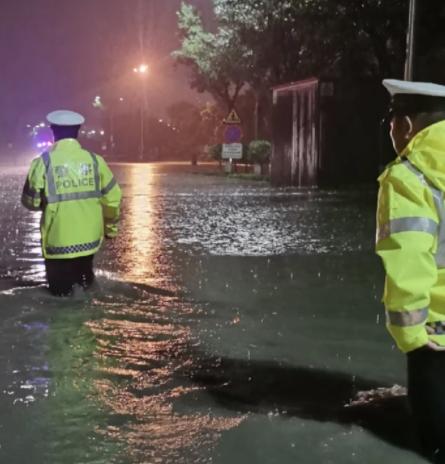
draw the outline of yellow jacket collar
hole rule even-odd
[[[57,149],[68,149],[79,148],[80,144],[77,139],[71,138],[65,138],[67,139],[62,139],[53,144],[52,152],[53,151]]]
[[[409,143],[402,153],[401,158],[406,157],[440,190],[445,191],[445,121],[441,121],[427,127],[418,133]]]

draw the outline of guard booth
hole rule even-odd
[[[273,148],[271,162],[271,179],[273,184],[303,187],[333,186],[376,181],[381,163],[381,149],[382,141],[381,121],[385,114],[387,99],[385,92],[380,82],[373,80],[350,83],[324,79],[312,78],[282,85],[273,88]],[[387,142],[386,132],[382,139]]]

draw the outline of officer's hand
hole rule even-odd
[[[434,351],[445,351],[445,346],[442,346],[437,344],[432,341],[428,341],[428,343],[424,346],[427,348]]]

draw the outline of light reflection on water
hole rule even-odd
[[[28,230],[24,238],[24,241],[27,245],[27,250],[30,257],[17,257],[17,261],[27,261],[32,263],[26,276],[29,280],[42,281],[45,279],[45,268],[43,262],[41,251],[41,241],[40,228],[41,212],[31,212],[30,214],[32,219],[28,226]]]
[[[149,322],[150,318],[148,313],[147,320],[103,319],[88,323],[88,325],[97,338],[98,346],[96,356],[106,361],[100,369],[104,377],[96,381],[95,386],[103,403],[115,416],[132,417],[121,426],[109,426],[101,431],[105,435],[116,439],[125,444],[126,452],[137,462],[176,462],[180,463],[199,462],[210,462],[212,449],[216,446],[220,432],[238,426],[244,416],[224,417],[214,413],[201,413],[197,411],[177,412],[174,404],[192,393],[199,393],[200,388],[192,384],[189,379],[182,377],[179,372],[186,372],[197,362],[191,357],[190,347],[192,340],[190,331],[184,324],[171,324],[171,316],[163,321],[158,319],[157,323]],[[118,308],[113,308],[113,318],[117,317]]]
[[[128,186],[125,192],[126,202],[124,206],[123,217],[125,232],[125,251],[122,258],[128,263],[129,268],[126,274],[131,279],[139,281],[146,282],[149,277],[153,275],[154,254],[156,253],[158,238],[154,232],[155,213],[154,208],[155,195],[154,191],[155,187],[153,183],[153,167],[149,165],[134,166],[134,165],[130,167],[128,175]]]

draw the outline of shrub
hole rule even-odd
[[[248,154],[247,158],[251,163],[258,164],[265,164],[269,162],[272,150],[272,146],[270,142],[265,140],[254,140],[249,144],[248,149]]]
[[[217,161],[221,161],[222,151],[222,144],[216,144],[208,147],[208,153],[210,157],[211,158]]]

